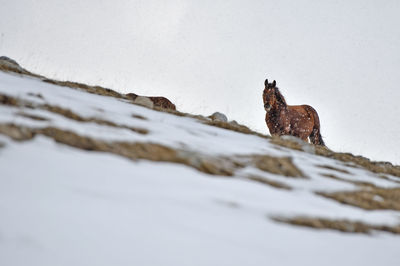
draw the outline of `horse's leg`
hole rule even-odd
[[[310,142],[316,145],[326,146],[325,145],[325,144],[320,133],[320,124],[318,115],[314,108],[310,107],[312,106],[304,105],[305,108],[309,114],[314,119],[314,123],[312,131],[309,137],[310,138]]]

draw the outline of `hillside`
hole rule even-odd
[[[0,265],[351,265],[398,265],[400,240],[400,167],[384,162],[372,162],[366,158],[310,145],[290,137],[274,138],[254,132],[243,125],[156,107],[151,108],[137,104],[127,96],[103,87],[52,80],[25,70],[15,62],[1,57],[0,62],[0,198]]]

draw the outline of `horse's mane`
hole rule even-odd
[[[286,101],[284,97],[280,92],[278,88],[279,87],[275,87],[275,93],[277,100],[277,101],[286,106],[287,105]]]

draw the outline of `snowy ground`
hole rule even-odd
[[[320,174],[332,174],[345,180],[367,182],[383,188],[399,188],[398,178],[391,176],[385,180],[366,170],[349,166],[341,162],[307,153],[276,146],[266,139],[206,125],[193,118],[177,116],[137,106],[120,99],[96,95],[77,90],[45,83],[38,79],[0,72],[0,93],[38,105],[45,104],[67,108],[85,118],[98,118],[126,126],[147,129],[149,134],[140,134],[126,129],[73,120],[46,110],[0,105],[0,124],[11,123],[32,128],[54,127],[75,132],[81,135],[106,141],[149,142],[162,144],[169,147],[214,156],[230,156],[262,154],[278,157],[292,157],[295,165],[307,175],[308,179],[289,178],[269,173],[250,165],[236,172],[233,177],[212,176],[180,164],[142,160],[132,161],[116,155],[72,148],[40,135],[29,141],[18,142],[0,134],[0,163],[2,171],[0,177],[0,265],[398,265],[399,258],[400,235],[374,231],[371,235],[344,233],[332,230],[320,230],[277,223],[270,218],[302,216],[358,221],[374,225],[394,226],[400,223],[400,212],[392,210],[367,210],[342,204],[315,194],[315,192],[350,191],[357,189],[355,184],[325,177]],[[293,190],[283,190],[246,179],[250,173],[288,185]],[[20,113],[47,118],[43,121],[31,119]],[[321,164],[333,168],[321,168]]]

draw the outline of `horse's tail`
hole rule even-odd
[[[309,137],[311,142],[312,143],[317,145],[326,146],[322,138],[320,131],[320,124],[319,117],[316,111],[313,107],[306,105],[304,106],[309,115],[313,117],[314,121],[314,124],[313,129]]]

